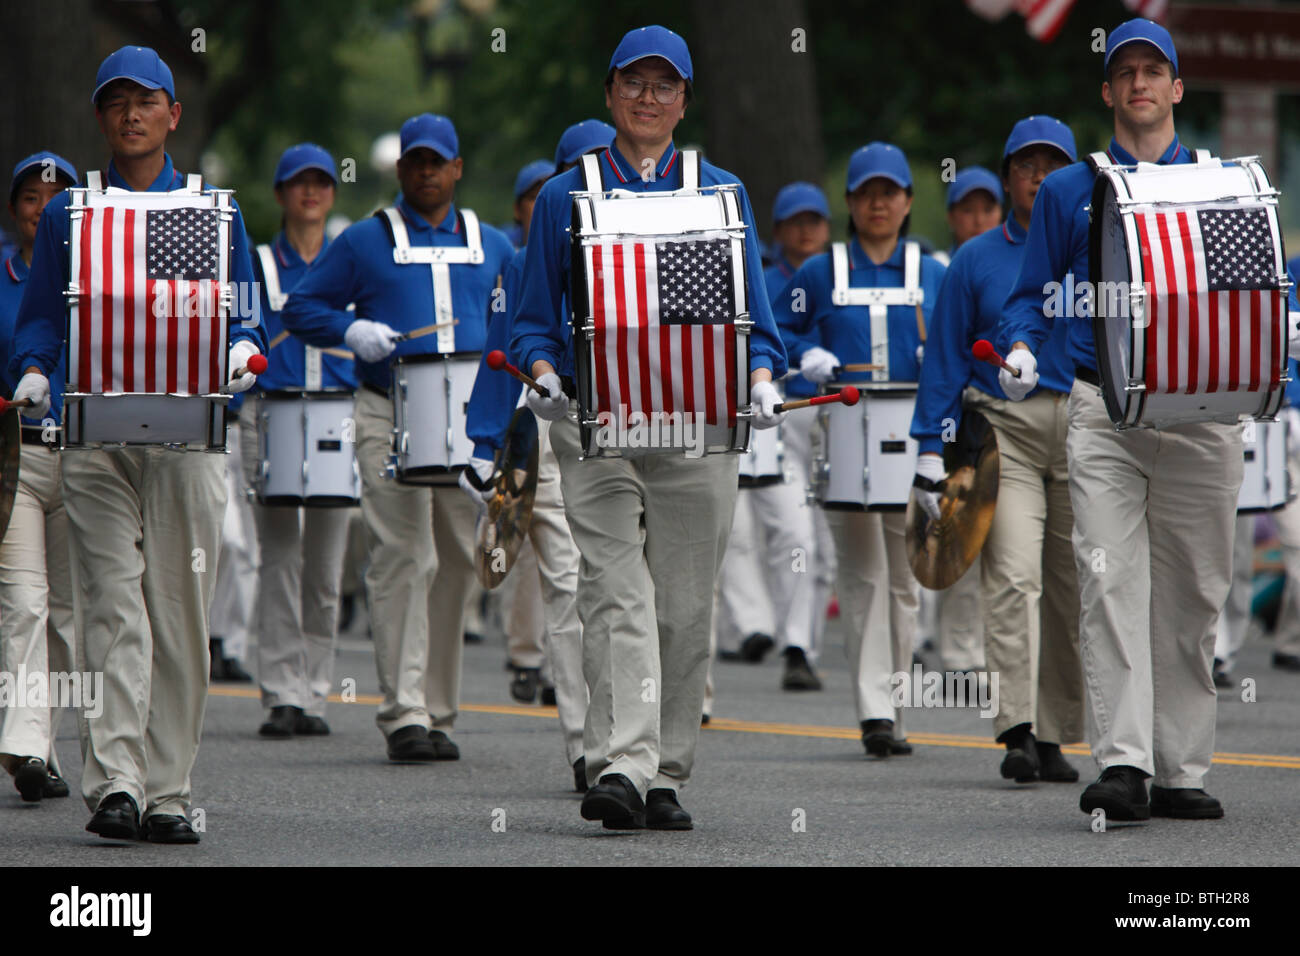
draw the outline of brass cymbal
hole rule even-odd
[[[514,414],[503,444],[494,461],[495,469],[492,481],[497,491],[478,520],[476,532],[475,567],[478,580],[486,589],[493,589],[503,581],[514,564],[528,534],[537,487],[539,450],[535,416],[528,408],[519,408]]]
[[[999,475],[999,456],[995,432],[983,415],[973,409],[965,409],[956,442],[944,452],[949,475],[942,485],[939,520],[932,519],[917,502],[917,489],[912,488],[906,512],[906,544],[909,563],[918,581],[928,589],[939,590],[952,586],[970,568],[982,548],[992,521],[997,498]]]

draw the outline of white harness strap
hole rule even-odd
[[[86,183],[88,188],[97,192],[104,191],[102,173],[98,170],[89,170],[86,175]]]
[[[270,244],[260,244],[256,248],[267,289],[269,306],[277,312],[282,309],[288,297],[282,290],[279,279],[277,262]],[[305,389],[309,391],[319,391],[322,387],[322,354],[321,349],[305,344]]]
[[[700,167],[699,152],[695,150],[683,150],[681,154],[682,164],[683,190],[697,191],[699,187],[700,175]]]
[[[832,243],[832,264],[833,276],[832,303],[837,306],[868,306],[870,315],[872,352],[871,363],[880,367],[872,372],[873,381],[889,380],[888,307],[892,305],[911,305],[919,308],[924,303],[924,293],[919,284],[921,252],[918,242],[909,240],[904,242],[904,287],[852,287],[849,280],[849,249],[845,242]]]
[[[448,324],[437,331],[437,351],[443,353],[455,351],[454,327],[450,324],[453,320],[451,279],[449,265],[454,264],[481,264],[484,260],[479,222],[476,215],[469,209],[460,209],[460,215],[465,227],[466,247],[413,247],[409,241],[409,236],[400,212],[394,206],[382,210],[391,226],[394,241],[393,260],[399,264],[428,264],[431,271],[434,299],[435,322]]]
[[[1209,162],[1212,158],[1209,149],[1200,148],[1193,150],[1193,154],[1194,162],[1198,164]]]
[[[123,192],[128,190],[122,190],[117,187],[108,187],[103,172],[99,170],[89,170],[86,174],[86,187],[91,191],[103,193],[111,189]],[[171,190],[171,194],[186,193],[193,195],[201,195],[204,191],[202,174],[192,173],[186,176],[185,186],[177,190]]]
[[[599,168],[599,153],[588,153],[581,156],[581,161],[586,191],[591,192],[603,192],[603,186]]]
[[[700,182],[700,155],[698,150],[682,150],[681,152],[683,191],[698,191]],[[586,192],[604,192],[604,187],[600,169],[601,152],[584,154],[581,159]]]
[[[1089,154],[1089,160],[1095,169],[1102,169],[1109,168],[1115,165],[1105,151],[1099,151]]]

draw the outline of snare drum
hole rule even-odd
[[[268,506],[349,507],[360,504],[360,475],[355,458],[355,436],[353,430],[354,397],[350,390],[337,389],[322,391],[271,391],[260,395],[257,420],[260,461],[253,484],[260,504]]]
[[[1256,158],[1233,160],[1229,166],[1205,157],[1195,164],[1114,166],[1101,154],[1093,154],[1098,173],[1090,207],[1090,259],[1094,297],[1093,322],[1102,392],[1109,416],[1118,427],[1159,427],[1207,421],[1236,422],[1240,416],[1273,417],[1281,406],[1286,379],[1287,342],[1285,257],[1277,212],[1277,193]]]
[[[1242,483],[1238,499],[1238,512],[1254,512],[1278,509],[1287,503],[1288,487],[1285,421],[1261,422],[1245,424],[1247,440],[1243,442],[1245,460]]]
[[[748,314],[744,219],[738,185],[698,187],[698,153],[682,151],[683,191],[652,193],[604,192],[596,156],[583,157],[586,192],[575,193],[572,220],[572,293],[576,383],[583,457],[623,457],[659,453],[684,454],[743,452],[749,445],[749,334],[752,324]]]
[[[783,466],[784,452],[778,428],[756,429],[751,430],[751,447],[740,459],[738,466],[739,487],[756,487],[783,482],[786,479]]]
[[[393,453],[388,473],[400,483],[422,485],[454,485],[472,456],[473,445],[466,433],[467,409],[480,359],[480,352],[458,352],[402,356],[394,361],[392,368],[392,398],[394,409]]]
[[[812,472],[812,490],[815,500],[825,508],[837,510],[902,511],[906,509],[916,470],[918,443],[909,435],[917,392],[916,383],[837,383],[821,386],[822,395],[837,391],[845,384],[853,384],[859,389],[861,397],[857,405],[829,404],[820,407],[821,446],[815,457]]]

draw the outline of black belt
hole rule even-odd
[[[37,428],[21,427],[21,443],[25,445],[39,445],[47,447],[51,451],[56,450],[57,446],[57,442],[46,442],[43,438],[44,432],[44,428]]]
[[[387,400],[391,398],[390,393],[387,389],[383,389],[366,382],[362,382],[361,387],[373,393],[382,397]]]
[[[1091,369],[1084,367],[1076,366],[1075,373],[1077,379],[1098,388],[1102,387],[1102,384],[1097,373]]]

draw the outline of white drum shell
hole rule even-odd
[[[61,432],[61,447],[66,450],[93,449],[108,446],[140,446],[165,445],[179,449],[198,450],[223,453],[226,448],[225,406],[228,400],[227,396],[214,396],[150,393],[68,393],[64,395],[63,426]]]
[[[740,457],[738,464],[739,482],[742,487],[776,483],[786,480],[783,468],[784,453],[779,426],[775,428],[751,430],[751,448]]]
[[[419,484],[456,484],[461,468],[468,465],[474,447],[466,432],[467,409],[479,364],[479,353],[456,353],[441,355],[404,356],[393,363],[393,380],[395,476],[399,482]]]
[[[1239,492],[1238,512],[1254,512],[1278,509],[1287,503],[1288,493],[1286,434],[1287,427],[1285,421],[1245,423],[1244,460],[1243,481]]]
[[[353,429],[354,398],[350,391],[270,393],[260,396],[257,420],[260,457],[255,491],[261,504],[315,507],[344,507],[358,505],[360,500],[360,476],[355,457],[355,435]]]
[[[908,383],[857,383],[861,396],[857,405],[828,404],[820,410],[822,446],[814,465],[813,493],[817,501],[825,508],[853,510],[905,510],[915,475],[918,445],[909,435],[916,398],[916,385]],[[839,389],[844,383],[836,383],[833,389],[823,388],[823,392]]]

